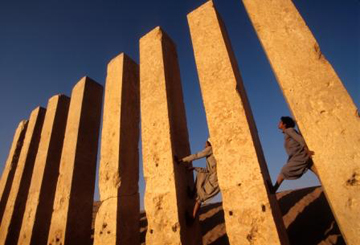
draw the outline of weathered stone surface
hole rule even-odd
[[[22,120],[19,124],[15,132],[12,144],[9,153],[8,157],[6,161],[0,182],[0,224],[4,212],[11,188],[19,158],[20,153],[22,148],[25,135],[28,123],[28,120]]]
[[[187,186],[193,185],[193,175],[182,166],[178,166],[174,161],[173,155],[184,156],[190,154],[188,136],[179,69],[175,45],[171,40],[158,26],[140,39],[140,87],[142,130],[142,142],[144,175],[146,183],[145,198],[144,203],[149,226],[146,238],[146,244],[201,244],[201,239],[198,221],[191,226],[185,226],[185,211],[191,212],[193,200],[188,199],[186,194]]]
[[[43,127],[42,129],[38,152],[36,157],[28,195],[23,219],[19,237],[18,245],[27,245],[31,244],[35,245],[42,244],[46,244],[49,230],[56,187],[57,180],[59,172],[59,167],[62,148],[70,99],[66,96],[62,95],[56,95],[49,99]]]
[[[59,175],[56,190],[50,229],[47,245],[71,244],[78,245],[88,245],[92,243],[91,238],[91,226],[93,198],[95,183],[96,166],[100,120],[102,94],[103,90],[102,86],[90,79],[84,76],[75,86],[72,92],[61,158],[60,164]]]
[[[321,187],[310,187],[308,188],[278,192],[276,195],[283,217],[284,222],[287,228],[287,231],[291,245],[346,245],[342,237],[327,201]],[[224,218],[224,214],[221,202],[207,204],[202,207],[199,212],[199,219],[202,233],[203,245],[217,244],[220,245],[228,245],[229,243],[225,227]],[[140,232],[145,233],[147,229],[147,222],[145,212],[140,212]],[[94,214],[96,214],[100,202],[94,202]],[[141,244],[145,245],[145,236],[141,235]]]
[[[217,160],[217,168],[219,183],[222,194],[226,228],[230,244],[288,244],[287,238],[278,205],[274,196],[269,194],[266,183],[270,179],[255,124],[241,77],[225,28],[211,1],[210,1],[188,15],[188,19],[201,88],[214,155]]]
[[[139,229],[139,216],[140,210],[138,186],[139,176],[139,152],[138,148],[139,138],[140,102],[139,87],[139,66],[123,53],[115,58],[109,63],[105,89],[104,107],[102,133],[101,146],[101,153],[99,175],[99,189],[101,205],[97,214],[95,225],[94,240],[94,244],[103,245],[115,245],[119,244],[128,245],[135,245],[140,243]]]
[[[1,224],[0,229],[0,244],[17,244],[18,237],[25,208],[30,183],[35,160],[39,144],[41,131],[44,120],[46,109],[39,107],[32,111],[29,121],[23,145],[20,154],[19,159],[10,193]]]
[[[327,198],[346,241],[350,245],[359,244],[360,224],[359,220],[360,212],[360,118],[356,107],[333,68],[325,58],[311,32],[293,4],[291,0],[275,0],[271,1],[253,0],[243,0],[244,4],[272,67],[276,77],[309,148],[315,152],[313,159]]]

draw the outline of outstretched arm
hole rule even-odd
[[[205,149],[199,152],[188,156],[181,159],[181,162],[190,162],[194,160],[200,159],[208,156],[212,154],[212,150],[211,146],[207,146]]]

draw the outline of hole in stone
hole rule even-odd
[[[103,226],[103,229],[107,227],[107,223],[103,223],[102,228]]]
[[[149,230],[150,234],[153,234],[153,230],[151,229]]]
[[[56,238],[56,242],[59,242],[61,240],[58,238]]]
[[[263,203],[261,206],[263,212],[265,212],[266,211],[266,207]]]
[[[233,211],[229,211],[229,215],[232,216],[233,215]]]
[[[112,232],[108,231],[107,230],[107,234],[110,234]]]
[[[158,167],[158,163],[156,163],[155,166]]]
[[[239,183],[236,185],[240,187],[241,185],[241,183]]]
[[[350,179],[349,178],[346,182],[348,186],[352,186],[356,185],[358,181],[357,178],[357,173],[353,173],[353,174]]]
[[[104,234],[102,233],[104,232],[100,231],[100,235]]]

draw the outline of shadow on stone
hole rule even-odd
[[[277,193],[280,207],[287,230],[291,245],[315,245],[319,244],[324,245],[345,245],[344,241],[338,227],[321,187],[311,187],[303,189],[294,190]],[[199,217],[201,228],[203,243],[205,245],[228,245],[229,241],[226,232],[224,220],[224,213],[222,207],[222,203],[212,203],[201,207]],[[147,222],[145,212],[141,212],[140,217],[140,243],[145,245],[145,238],[147,230]],[[96,204],[94,204],[94,212],[96,212]]]
[[[214,242],[208,243],[210,245],[228,245],[229,243],[228,237],[225,233],[223,236],[217,238]]]
[[[213,203],[215,204],[210,204],[201,208],[200,211],[200,218],[199,216],[200,221],[201,231],[203,236],[206,236],[208,232],[213,232],[214,228],[220,224],[224,225],[225,227],[224,220],[224,212],[222,208],[222,203]]]
[[[281,211],[283,215],[285,214],[293,207],[294,203],[296,203],[302,199],[305,195],[307,195],[313,191],[313,188],[304,188],[306,189],[301,189],[294,191],[286,191],[277,194],[277,198],[279,203],[280,208],[281,206]],[[280,199],[279,197],[280,195]]]
[[[145,212],[141,212],[140,215],[140,244],[145,244],[145,239],[147,231],[147,225],[148,225],[147,221],[146,214]]]
[[[298,245],[309,244],[309,245],[322,243],[323,244],[328,244],[345,245],[345,244],[330,208],[321,187],[313,187],[291,192],[293,193],[285,196],[279,200],[280,208],[282,212],[285,224],[287,227],[287,231],[291,245]]]

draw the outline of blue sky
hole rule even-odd
[[[139,58],[139,39],[156,26],[160,26],[167,32],[177,45],[186,109],[191,148],[193,152],[201,150],[208,135],[205,115],[199,85],[186,15],[206,1],[202,0],[152,1],[140,0],[136,1],[122,0],[97,1],[93,0],[51,0],[35,1],[16,0],[0,2],[0,113],[1,117],[0,132],[0,171],[5,163],[15,130],[20,120],[28,118],[31,111],[39,105],[45,107],[50,97],[60,93],[70,95],[72,88],[80,78],[86,75],[104,85],[105,81],[107,62],[123,51],[138,62]],[[277,124],[281,116],[290,114],[281,92],[243,6],[241,0],[214,0],[215,4],[226,25],[248,95],[271,176],[274,181],[286,159],[286,155],[283,146],[283,136],[277,128]],[[293,0],[317,40],[324,55],[333,66],[358,108],[360,103],[360,2],[356,0]],[[302,179],[294,181],[285,181],[280,190],[309,186],[319,184],[312,173],[307,173]],[[140,185],[141,195],[144,190],[144,182],[141,178]],[[196,165],[201,166],[205,162],[199,161]],[[99,195],[96,189],[95,198]]]

